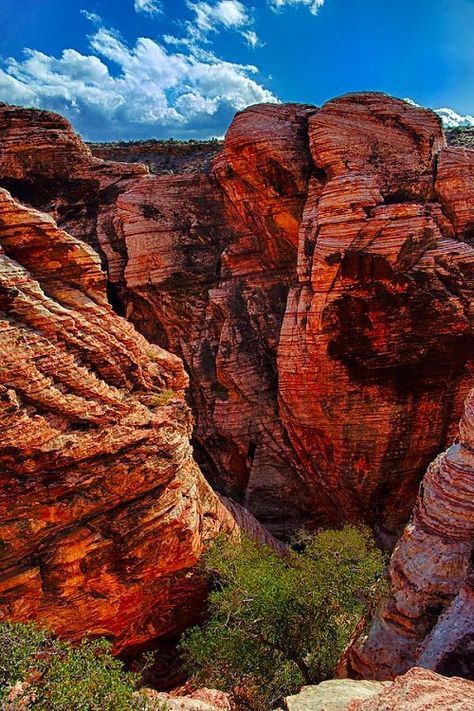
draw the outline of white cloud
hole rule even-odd
[[[135,11],[152,15],[161,13],[162,11],[161,2],[158,0],[134,0],[134,7]]]
[[[321,7],[324,5],[325,0],[268,0],[269,3],[272,9],[276,11],[280,10],[288,6],[306,6],[310,11],[314,15],[316,15]]]
[[[97,14],[92,12],[90,12],[84,9],[81,9],[80,12],[86,19],[94,23],[95,24],[100,25],[102,21],[101,17]]]
[[[194,12],[196,16],[196,24],[199,29],[205,33],[216,30],[219,25],[223,25],[227,29],[234,28],[240,28],[250,24],[250,18],[243,4],[238,0],[219,0],[213,4],[206,2],[194,2],[187,0],[187,7]]]
[[[242,33],[242,36],[246,39],[247,43],[250,47],[255,48],[261,46],[262,46],[262,44],[259,39],[258,36],[255,31],[250,30]]]
[[[255,79],[257,67],[225,61],[207,51],[194,47],[173,51],[151,38],[138,38],[134,47],[128,46],[116,31],[98,26],[90,38],[91,55],[84,55],[73,49],[65,49],[59,58],[28,48],[23,59],[8,58],[0,71],[0,100],[58,111],[70,118],[76,128],[88,139],[103,140],[174,136],[197,138],[223,134],[234,113],[253,103],[277,101],[276,97]]]
[[[195,15],[194,20],[185,22],[186,38],[169,37],[170,43],[185,45],[189,46],[209,42],[209,35],[225,30],[232,30],[238,32],[246,41],[248,45],[254,48],[260,45],[256,32],[252,29],[253,25],[253,17],[240,0],[214,0],[214,2],[186,0],[186,5]]]
[[[448,108],[442,108],[434,110],[440,116],[442,121],[445,128],[468,127],[474,127],[474,116],[470,115],[461,115],[456,112],[452,109]]]
[[[440,116],[442,122],[445,129],[464,127],[474,127],[474,116],[470,115],[462,115],[450,108],[441,108],[437,109],[431,109]],[[404,101],[416,107],[420,107],[422,106],[409,98],[405,98]]]

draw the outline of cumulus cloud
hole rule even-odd
[[[169,35],[164,38],[167,43],[171,44],[197,48],[200,45],[209,43],[211,34],[226,30],[235,31],[241,35],[249,46],[253,48],[260,46],[260,41],[253,27],[253,20],[252,13],[238,0],[215,0],[214,2],[186,0],[186,6],[194,15],[192,20],[184,22],[185,36],[179,38]]]
[[[238,0],[220,0],[213,4],[206,2],[192,2],[188,0],[187,6],[196,13],[196,22],[199,29],[205,32],[211,31],[216,29],[218,25],[222,25],[227,28],[240,28],[250,24],[250,18],[244,5]]]
[[[134,0],[134,7],[135,11],[147,14],[152,15],[158,14],[162,12],[161,2],[158,0]]]
[[[90,140],[103,140],[177,136],[197,138],[223,134],[234,113],[253,103],[277,101],[276,97],[256,80],[257,67],[225,61],[208,51],[189,48],[183,51],[171,50],[157,41],[141,36],[132,48],[113,30],[99,26],[89,38],[91,53],[86,55],[72,49],[65,49],[59,58],[31,49],[25,49],[23,59],[8,58],[0,72],[0,100],[58,111],[69,118],[77,130]]]
[[[276,11],[280,10],[288,6],[306,6],[310,11],[314,15],[316,15],[321,7],[324,5],[325,0],[268,0],[269,3],[272,9]]]

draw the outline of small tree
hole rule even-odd
[[[84,639],[78,646],[57,640],[47,631],[33,624],[12,623],[7,621],[0,624],[0,694],[1,708],[16,709],[37,709],[41,711],[69,711],[74,708],[83,711],[128,711],[145,708],[133,695],[137,680],[137,675],[125,672],[122,662],[110,655],[110,643],[103,639],[91,640]],[[20,688],[13,688],[20,683]]]
[[[209,597],[209,620],[204,626],[191,628],[184,636],[181,647],[186,665],[196,682],[233,692],[240,703],[256,709],[268,709],[280,702],[283,696],[296,691],[304,684],[318,683],[330,676],[340,655],[371,598],[376,592],[384,567],[384,559],[366,530],[347,525],[342,530],[321,532],[298,542],[303,553],[292,551],[284,559],[268,546],[260,546],[244,537],[240,545],[218,538],[202,559],[209,577],[212,590]]]

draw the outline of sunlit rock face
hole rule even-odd
[[[456,443],[435,459],[429,467],[421,485],[413,515],[394,551],[390,565],[390,590],[388,598],[376,616],[367,634],[354,641],[345,653],[340,672],[359,677],[381,679],[391,678],[416,665],[450,675],[454,674],[474,679],[474,579],[472,567],[472,553],[474,541],[474,389],[468,396]]]
[[[473,320],[472,303],[474,253],[462,227],[453,216],[474,207],[465,205],[474,155],[447,159],[442,133],[434,114],[379,95],[354,95],[330,102],[309,119],[309,140],[314,169],[299,235],[297,282],[290,291],[279,341],[278,358],[280,413],[293,444],[311,476],[331,498],[335,511],[365,519],[383,531],[394,531],[407,516],[424,465],[452,439],[472,373]]]
[[[468,680],[454,677],[448,677],[420,668],[414,668],[402,676],[398,677],[392,684],[378,694],[373,696],[367,700],[354,701],[350,703],[345,711],[402,711],[467,711],[474,705],[474,683]]]
[[[474,701],[474,683],[462,678],[451,678],[420,668],[414,668],[394,681],[357,681],[346,679],[325,681],[315,686],[304,686],[300,693],[285,699],[285,708],[290,711],[467,711],[472,708]]]
[[[192,420],[183,396],[188,380],[179,358],[146,341],[128,321],[116,315],[106,300],[105,277],[94,249],[59,229],[51,217],[21,205],[0,188],[0,617],[16,620],[40,620],[61,635],[75,639],[87,634],[108,636],[118,650],[179,631],[202,611],[205,595],[202,582],[192,571],[206,541],[221,532],[238,536],[240,526],[261,540],[271,540],[251,516],[235,506],[226,507],[210,488],[193,459],[190,443]]]
[[[21,198],[53,214],[59,224],[97,249],[107,270],[110,302],[148,338],[182,357],[190,377],[190,400],[196,419],[194,450],[209,480],[223,492],[244,503],[275,532],[285,535],[302,525],[336,524],[343,520],[363,520],[374,526],[383,542],[391,543],[408,519],[425,466],[452,441],[472,375],[473,315],[472,191],[474,153],[461,148],[447,148],[435,114],[379,94],[353,94],[330,102],[321,109],[300,105],[253,106],[235,117],[222,149],[207,172],[149,176],[143,166],[103,162],[92,156],[63,119],[41,112],[0,107],[0,182]],[[35,171],[27,169],[35,155]]]

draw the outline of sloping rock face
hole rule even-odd
[[[101,162],[73,135],[69,126],[54,115],[9,108],[0,109],[0,182],[31,203],[53,214],[68,231],[84,238],[99,251],[109,276],[109,299],[145,336],[182,357],[191,380],[190,397],[196,417],[196,453],[208,479],[224,493],[247,505],[273,531],[285,535],[295,528],[362,519],[374,526],[383,542],[391,543],[408,519],[420,479],[429,461],[452,440],[472,376],[473,314],[472,182],[474,151],[446,147],[439,121],[434,114],[379,94],[358,94],[333,100],[320,109],[298,105],[252,107],[237,115],[208,174],[146,175],[144,167]],[[54,143],[56,153],[70,158],[50,161],[43,172],[38,163]],[[76,199],[80,184],[90,190],[87,199]],[[32,153],[37,156],[34,173],[28,171]]]
[[[474,679],[474,577],[472,569],[472,555],[474,539],[474,389],[467,399],[457,441],[431,464],[423,480],[413,516],[396,547],[390,563],[390,594],[382,609],[376,617],[367,635],[356,641],[346,652],[343,671],[351,676],[380,679],[393,678],[416,664],[446,674],[455,674]]]
[[[222,532],[239,535],[236,520],[210,488],[192,458],[190,442],[192,422],[183,394],[188,381],[179,358],[146,341],[129,323],[115,314],[108,303],[99,258],[90,247],[57,228],[51,217],[20,205],[2,188],[0,196],[0,617],[16,620],[40,620],[56,632],[74,639],[89,635],[105,635],[114,641],[116,650],[181,630],[201,610],[204,597],[203,583],[191,573],[206,540]],[[263,540],[270,539],[249,515],[234,507],[239,523]]]

